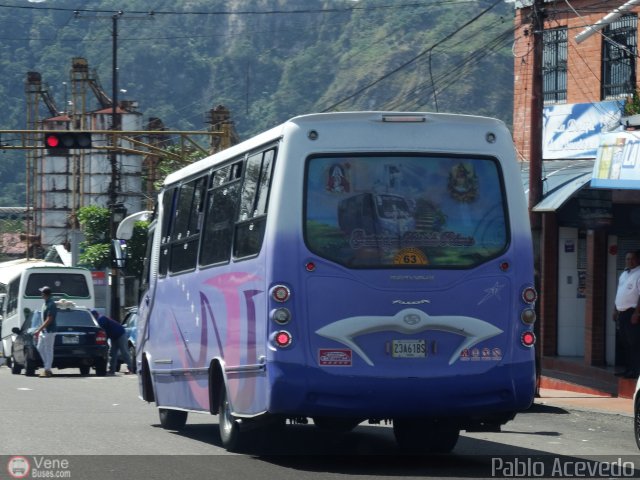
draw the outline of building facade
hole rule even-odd
[[[640,2],[573,0],[569,2],[531,0],[516,3],[514,57],[514,100],[513,127],[514,141],[526,171],[529,155],[531,141],[542,141],[542,200],[532,209],[540,221],[537,261],[539,266],[540,318],[538,345],[544,358],[563,357],[576,358],[591,366],[613,366],[620,363],[619,340],[612,317],[618,277],[624,267],[625,252],[640,249],[640,152],[635,145],[640,139],[639,131],[631,131],[634,122],[630,110],[638,85],[638,17]],[[533,65],[535,24],[532,20],[539,12],[543,18],[541,79],[543,100],[542,139],[531,137],[532,113],[531,99],[535,76]]]

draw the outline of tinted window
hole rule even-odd
[[[163,204],[162,220],[161,243],[159,257],[158,274],[162,276],[166,275],[168,268],[170,251],[169,247],[171,226],[175,214],[174,205],[174,195],[177,189],[173,188],[166,191],[163,195],[162,206]]]
[[[200,264],[205,265],[228,261],[230,257],[234,222],[236,215],[237,205],[239,201],[240,181],[235,182],[218,187],[209,192],[209,194],[201,243]]]
[[[90,327],[95,327],[96,323],[91,315],[88,311],[80,310],[58,310],[56,317],[56,323],[57,327],[77,326]]]
[[[204,194],[206,183],[206,177],[201,177],[182,186],[179,191],[174,225],[171,232],[170,267],[171,272],[181,272],[195,268],[197,259],[198,246],[204,203]]]
[[[507,247],[508,229],[501,175],[497,162],[492,159],[436,156],[354,156],[311,158],[307,167],[305,240],[310,250],[330,260],[350,267],[421,268],[468,268],[498,255]]]
[[[87,310],[63,310],[59,309],[56,316],[56,323],[57,327],[71,327],[75,326],[92,327],[96,327],[97,325],[92,315]],[[27,330],[30,328],[36,328],[41,325],[42,321],[41,310],[36,310],[28,317],[23,326],[23,330]]]
[[[258,254],[261,248],[266,225],[266,217],[271,180],[276,151],[272,149],[249,157],[247,161],[247,165],[242,189],[241,202],[238,218],[238,222],[235,229],[234,248],[234,257],[240,258]]]
[[[64,273],[61,271],[55,271],[44,273],[29,273],[24,295],[34,297],[41,297],[40,287],[47,285],[52,289],[53,295],[83,298],[89,298],[90,294],[87,279],[84,275],[73,273]]]

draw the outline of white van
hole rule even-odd
[[[15,335],[11,332],[14,327],[21,328],[26,318],[26,313],[42,308],[43,303],[41,293],[38,289],[44,286],[50,286],[54,299],[64,299],[72,301],[78,305],[95,308],[95,297],[91,272],[85,268],[77,267],[67,267],[57,263],[23,259],[0,264],[0,283],[4,288],[6,296],[4,301],[0,331],[0,357],[10,359],[12,345]]]

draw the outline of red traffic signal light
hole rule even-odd
[[[45,133],[44,142],[46,148],[52,153],[64,153],[68,150],[73,149],[87,149],[92,148],[92,143],[91,132],[75,131],[67,131],[63,132],[49,132]]]

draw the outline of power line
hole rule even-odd
[[[427,0],[397,5],[356,5],[349,7],[341,7],[313,9],[306,9],[284,10],[280,9],[272,10],[245,10],[231,11],[227,10],[209,11],[188,11],[166,10],[149,10],[143,11],[137,10],[127,11],[126,14],[139,15],[179,15],[200,16],[261,15],[304,14],[314,14],[337,13],[388,9],[409,8],[426,5],[433,6],[472,3],[478,3],[474,0],[441,0],[439,1]],[[31,5],[14,5],[0,4],[0,8],[8,8],[23,9],[35,11],[54,11],[88,13],[101,14],[112,14],[117,12],[113,10],[78,8],[53,7],[49,6],[39,7]]]
[[[419,54],[372,82],[357,90],[357,91],[322,110],[322,112],[326,112],[330,111],[349,100],[358,96],[375,85],[388,78],[412,64],[429,53],[438,46],[483,16],[499,4],[503,2],[503,0],[497,0],[486,9],[454,31],[446,36],[435,44],[419,53]]]

